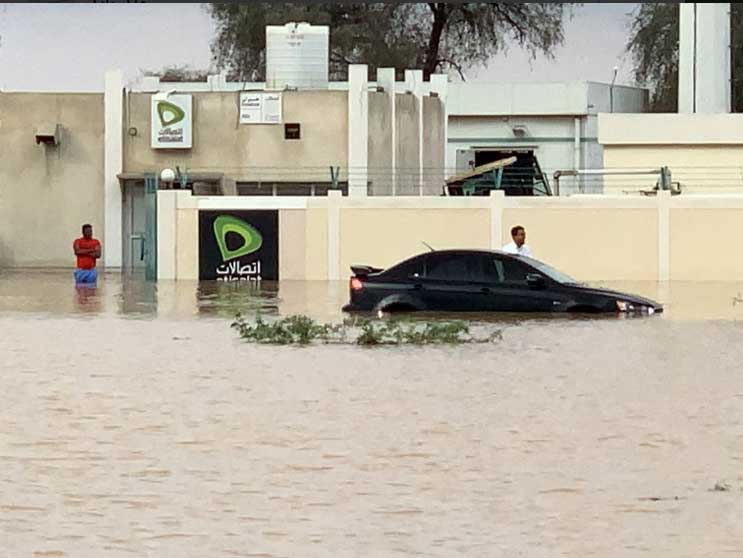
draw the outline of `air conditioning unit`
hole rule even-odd
[[[41,126],[36,129],[35,136],[36,144],[43,144],[46,146],[58,146],[60,142],[62,132],[62,128],[61,124],[56,124],[54,125],[49,125]]]

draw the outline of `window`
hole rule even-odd
[[[285,140],[297,140],[301,139],[301,131],[299,123],[287,123],[284,125],[285,131]]]
[[[479,258],[481,263],[480,263],[477,281],[492,282],[496,282],[500,283],[507,282],[526,282],[526,276],[530,271],[528,267],[516,261],[508,259],[500,259],[494,256],[488,255],[483,255]]]
[[[508,259],[499,262],[503,265],[504,282],[525,282],[527,274],[529,273],[529,268],[516,261]]]
[[[559,271],[544,263],[525,256],[521,256],[524,260],[534,267],[539,271],[558,283],[569,284],[578,284],[577,280]]]
[[[424,274],[424,260],[425,256],[416,256],[397,265],[391,268],[385,272],[385,276],[391,279],[400,280],[408,279],[413,276],[417,276],[422,277]]]
[[[467,281],[471,280],[472,259],[462,255],[442,255],[440,256],[431,256],[428,261],[427,268],[426,277],[430,279],[460,281]]]

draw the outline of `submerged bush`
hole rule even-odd
[[[326,344],[352,343],[365,346],[410,344],[415,345],[480,343],[490,343],[502,338],[501,332],[497,330],[488,335],[479,337],[472,334],[468,324],[460,321],[432,322],[395,320],[377,321],[365,319],[347,320],[340,324],[321,324],[306,316],[299,315],[281,318],[271,322],[264,321],[259,315],[252,324],[239,314],[231,325],[243,339],[255,343],[264,344],[287,345],[291,344],[306,345],[316,341]]]

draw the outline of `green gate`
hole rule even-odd
[[[149,281],[155,281],[157,278],[157,203],[158,181],[157,175],[148,173],[144,176],[145,188],[145,233],[144,244],[145,278]]]

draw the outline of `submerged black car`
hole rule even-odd
[[[353,275],[350,280],[350,302],[342,309],[347,312],[399,312],[422,311],[467,312],[621,312],[650,314],[662,311],[662,305],[642,297],[584,285],[574,279],[535,259],[494,251],[448,250],[430,252],[416,256],[385,270],[368,266],[352,266]]]

